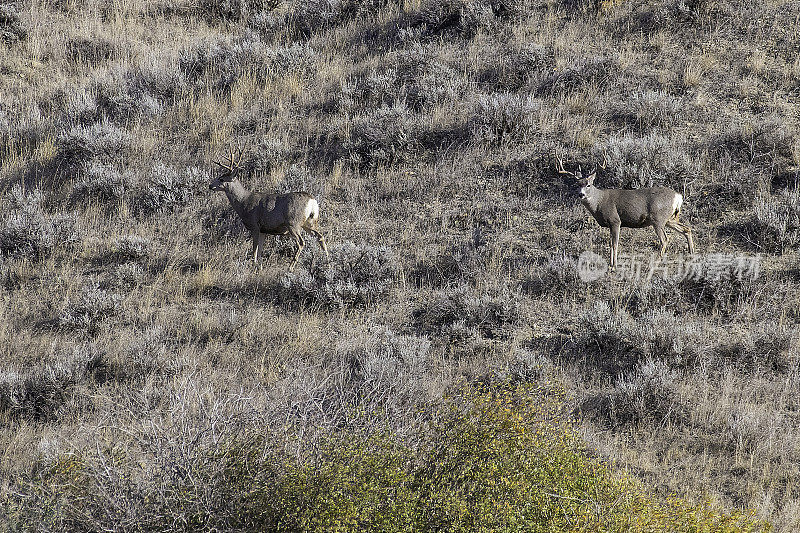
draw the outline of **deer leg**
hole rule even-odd
[[[290,228],[289,233],[295,241],[297,246],[297,250],[292,262],[289,267],[289,271],[291,272],[296,264],[303,249],[305,243],[299,231]]]
[[[325,253],[327,259],[329,259],[329,255],[325,240],[322,234],[316,229],[307,226],[303,226],[304,230],[314,235],[317,239],[320,246]]]
[[[258,239],[258,251],[259,269],[263,268],[263,255],[265,238],[266,234],[259,232]]]
[[[661,258],[665,254],[668,242],[668,238],[665,231],[664,226],[654,225],[654,228],[660,242],[660,254]]]
[[[694,254],[694,245],[693,241],[691,228],[687,224],[678,222],[676,218],[675,220],[668,220],[666,225],[672,229],[683,233],[686,238],[690,255],[691,254]]]
[[[611,251],[610,267],[613,272],[617,262],[618,249],[618,245],[620,229],[620,224],[610,225]]]
[[[253,257],[254,265],[257,265],[260,254],[261,249],[263,242],[260,232],[256,231],[251,233],[253,250]]]

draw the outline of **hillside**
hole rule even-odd
[[[727,531],[800,528],[800,338],[800,185],[800,2],[793,0],[284,0],[23,0],[0,4],[0,450],[0,518],[8,530],[356,530]],[[608,235],[581,206],[573,179],[557,170],[558,157],[569,171],[598,167],[596,184],[605,188],[671,187],[684,196],[681,220],[692,226],[698,256],[689,259],[682,235],[672,232],[667,257],[673,275],[647,275],[657,236],[651,229],[622,229],[620,258],[645,270],[584,282],[577,261],[585,250],[608,257]],[[317,198],[330,261],[310,237],[296,269],[287,271],[295,249],[288,237],[266,238],[267,254],[254,269],[249,235],[223,195],[207,187],[232,147],[242,148],[241,182],[252,191],[307,191]]]

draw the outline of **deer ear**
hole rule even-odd
[[[596,174],[597,173],[593,172],[586,177],[587,183],[587,185],[592,185],[596,176]]]

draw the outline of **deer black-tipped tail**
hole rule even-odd
[[[675,197],[673,203],[673,213],[672,218],[678,220],[681,210],[683,201],[683,197],[680,193],[675,193]]]
[[[307,201],[305,212],[305,220],[315,222],[319,219],[319,207],[318,202],[312,198]]]

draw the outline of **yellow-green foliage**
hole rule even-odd
[[[264,451],[272,448],[263,438],[248,439],[197,456],[191,469],[145,493],[132,479],[113,479],[117,488],[130,482],[112,497],[105,475],[126,461],[117,451],[106,454],[101,470],[87,466],[82,458],[63,458],[43,473],[36,491],[26,500],[7,499],[4,508],[14,524],[37,523],[68,530],[92,530],[126,523],[145,530],[206,529],[295,532],[318,531],[476,531],[585,532],[650,531],[712,532],[767,531],[769,526],[754,520],[751,515],[722,512],[709,503],[693,505],[679,499],[659,500],[646,495],[639,484],[588,456],[568,421],[557,414],[562,410],[558,391],[526,387],[479,393],[469,388],[447,399],[433,415],[429,427],[416,444],[402,443],[389,433],[363,437],[345,431],[325,439],[298,456]],[[114,498],[136,499],[140,516],[115,515]]]
[[[412,449],[383,436],[354,441],[343,435],[326,443],[325,450],[310,464],[287,461],[275,487],[266,487],[259,504],[269,508],[270,526],[279,531],[678,531],[752,531],[769,529],[743,513],[724,514],[708,503],[694,506],[675,498],[662,503],[646,495],[635,481],[614,473],[584,452],[583,444],[565,421],[554,416],[554,392],[518,390],[482,394],[467,392],[449,399],[436,417],[424,441]]]

